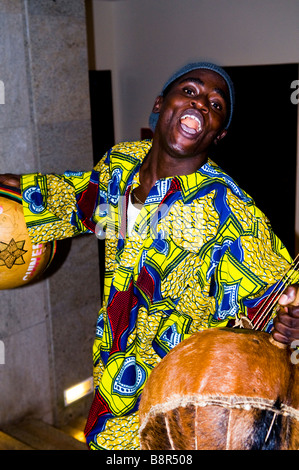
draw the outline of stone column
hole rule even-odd
[[[0,81],[4,86],[4,100],[0,102],[0,172],[26,173],[36,171],[62,173],[67,170],[89,170],[93,166],[90,115],[85,12],[84,0],[0,0]],[[0,425],[31,415],[57,425],[64,424],[70,417],[87,414],[91,401],[91,396],[68,407],[64,407],[63,390],[92,375],[92,345],[97,315],[100,305],[100,289],[97,244],[96,238],[90,234],[59,244],[56,261],[61,263],[38,283],[17,289],[0,291],[0,339],[5,350],[5,361],[0,366]]]

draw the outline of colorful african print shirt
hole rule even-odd
[[[63,175],[30,174],[22,177],[22,187],[24,212],[31,239],[36,243],[90,232],[105,240],[105,274],[102,307],[99,313],[93,351],[95,393],[85,432],[90,449],[138,449],[138,406],[143,387],[153,368],[172,348],[195,332],[211,327],[237,325],[244,315],[255,324],[257,310],[262,300],[275,289],[291,261],[288,252],[273,232],[266,217],[255,205],[252,199],[226,174],[211,159],[193,174],[160,179],[152,188],[137,218],[131,235],[127,237],[127,207],[130,194],[139,184],[139,168],[152,146],[150,140],[115,145],[91,172],[68,172]],[[259,328],[271,329],[271,318]]]

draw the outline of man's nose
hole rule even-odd
[[[207,98],[203,95],[199,95],[198,97],[192,97],[191,103],[192,107],[199,109],[204,113],[207,113],[209,110],[209,106]]]

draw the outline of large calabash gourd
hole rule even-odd
[[[35,280],[44,272],[51,262],[55,253],[56,245],[55,241],[43,244],[32,244],[29,237],[23,213],[20,191],[18,189],[0,186],[0,290],[16,288],[27,284]]]
[[[251,330],[222,328],[213,328],[195,334],[178,345],[153,369],[142,394],[139,410],[141,448],[149,450],[192,450],[196,449],[205,450],[299,449],[299,375],[298,371],[299,351],[288,349],[280,349],[269,341],[270,334]]]

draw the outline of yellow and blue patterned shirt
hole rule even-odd
[[[128,237],[126,228],[128,196],[139,184],[139,169],[151,146],[151,141],[124,143],[114,146],[91,172],[68,172],[63,175],[46,175],[36,174],[24,175],[22,179],[23,208],[30,236],[35,243],[93,232],[100,238],[105,238],[105,275],[102,307],[99,314],[93,351],[95,394],[86,429],[87,440],[91,449],[138,449],[138,405],[144,384],[154,366],[177,344],[194,333],[209,327],[231,326],[245,316],[254,322],[255,314],[262,300],[274,290],[292,261],[286,249],[275,235],[266,217],[255,205],[252,199],[226,174],[211,159],[193,174],[166,178],[158,181],[151,190],[137,218],[132,234]],[[271,318],[261,326],[268,331],[272,328]]]

